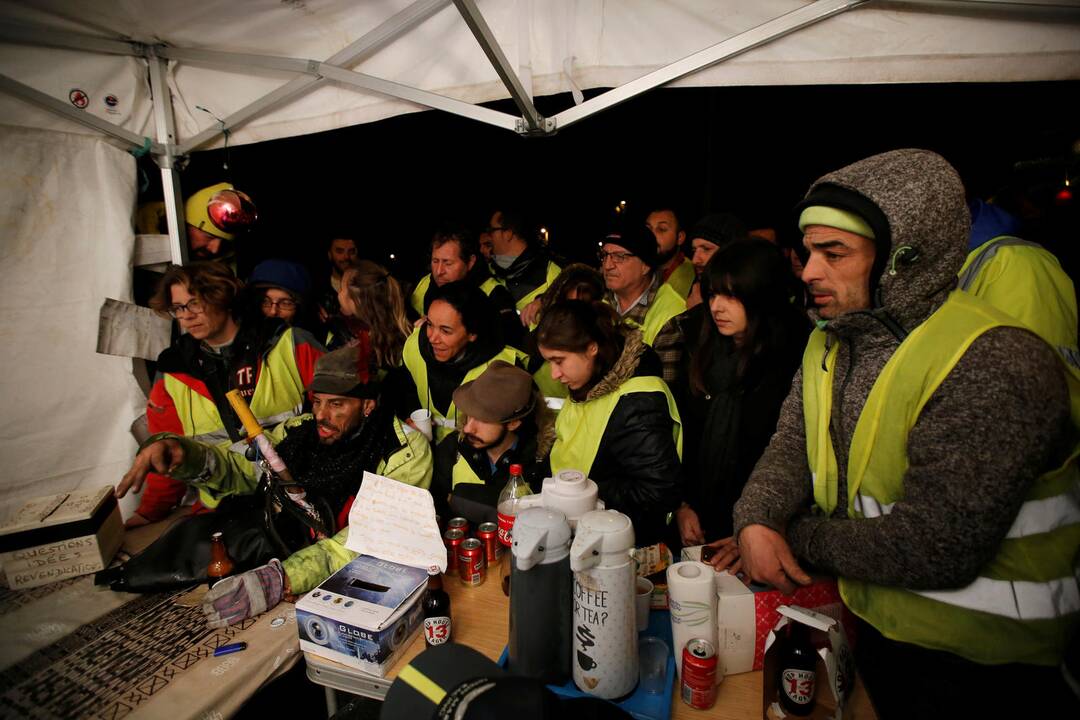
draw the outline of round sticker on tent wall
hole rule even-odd
[[[69,100],[71,104],[80,109],[85,109],[89,103],[89,96],[80,89],[76,88],[69,91]]]

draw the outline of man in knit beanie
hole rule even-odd
[[[879,718],[1076,715],[1080,707],[1057,667],[1080,618],[1080,597],[1073,565],[1080,545],[1079,477],[1064,369],[1052,347],[979,298],[955,289],[957,273],[966,255],[970,223],[959,175],[942,157],[924,150],[897,150],[868,158],[818,179],[800,206],[799,224],[809,256],[803,275],[817,323],[771,440],[735,507],[734,526],[744,566],[753,578],[789,592],[811,581],[802,564],[836,575],[844,602],[856,619],[856,664]],[[1010,684],[1023,686],[1021,694],[995,692]]]
[[[664,380],[670,383],[675,380],[682,351],[683,339],[675,318],[686,310],[686,301],[670,285],[661,282],[657,267],[661,265],[654,233],[642,223],[629,222],[624,226],[613,230],[604,237],[598,257],[608,293],[606,299],[622,317],[641,328],[644,341],[656,351],[663,365]]]

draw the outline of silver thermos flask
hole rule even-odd
[[[570,549],[570,566],[574,573],[573,676],[576,686],[584,692],[607,700],[625,696],[635,688],[638,680],[638,656],[635,605],[635,573],[630,552],[634,546],[634,534],[631,520],[625,515],[613,510],[590,511],[578,519],[576,535]]]
[[[569,679],[571,658],[572,580],[569,557],[571,533],[566,517],[561,511],[541,507],[522,510],[515,520],[512,543],[509,633],[509,656],[508,669],[511,674],[539,679],[548,684],[563,684]]]

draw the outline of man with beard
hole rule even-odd
[[[645,219],[645,225],[653,234],[657,243],[657,257],[659,265],[656,270],[661,282],[670,285],[684,300],[688,297],[695,278],[695,267],[685,255],[682,249],[686,239],[686,233],[682,228],[677,215],[670,205],[658,204],[652,206]]]
[[[277,451],[308,500],[324,499],[338,516],[338,527],[346,525],[349,508],[364,471],[371,471],[417,487],[428,488],[432,478],[432,454],[424,435],[405,427],[393,415],[390,403],[380,402],[380,385],[365,342],[322,355],[315,365],[314,375],[306,390],[312,395],[312,412],[289,419],[267,432]],[[222,447],[207,445],[175,433],[159,433],[150,437],[137,455],[133,465],[116,488],[120,498],[129,490],[139,491],[148,472],[155,471],[189,483],[214,500],[255,492],[259,471],[253,462]]]
[[[465,517],[475,524],[497,520],[496,506],[499,494],[508,479],[510,464],[523,464],[525,478],[538,491],[545,472],[545,460],[554,441],[554,420],[541,399],[528,371],[497,359],[475,380],[463,384],[453,392],[454,403],[465,418],[457,443],[445,442],[437,450],[437,469],[451,476],[435,479],[434,486],[452,488],[449,504],[451,515]]]

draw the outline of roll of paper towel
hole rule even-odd
[[[683,650],[688,641],[698,638],[708,640],[717,651],[717,596],[715,586],[715,574],[711,566],[697,561],[683,561],[669,566],[666,571],[673,642],[673,651],[680,679]]]

